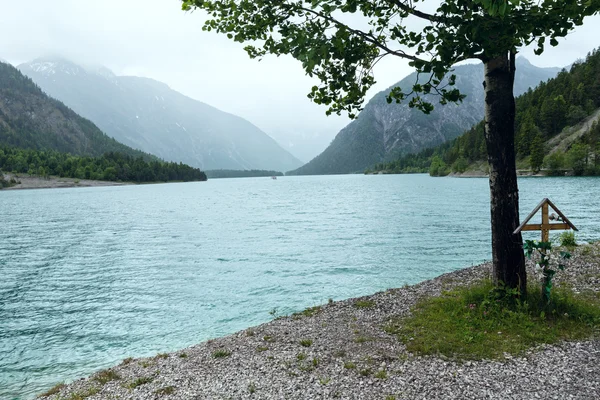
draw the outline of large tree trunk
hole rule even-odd
[[[493,276],[496,283],[502,282],[510,288],[519,288],[522,294],[526,294],[526,275],[524,254],[522,248],[522,235],[512,233],[519,226],[519,206],[514,144],[515,130],[515,102],[513,92],[514,74],[515,70],[514,53],[508,53],[489,60],[484,63],[485,71],[485,134],[490,172],[489,177],[491,200],[491,215]]]

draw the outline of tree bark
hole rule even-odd
[[[496,284],[501,282],[511,288],[518,288],[523,295],[526,293],[526,273],[521,234],[512,234],[519,224],[519,205],[514,143],[515,133],[515,103],[513,89],[515,68],[514,53],[506,54],[484,61],[485,79],[484,83],[485,99],[485,135],[488,154],[491,214],[493,277]]]

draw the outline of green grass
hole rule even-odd
[[[66,387],[66,385],[62,382],[57,384],[45,392],[39,395],[38,397],[44,397],[53,395],[59,393],[62,389]]]
[[[264,346],[259,346],[258,348],[257,346],[257,351],[260,352],[268,351],[269,349],[268,347]]]
[[[298,353],[296,357],[298,361],[302,361],[302,360],[306,359],[307,355],[304,353]]]
[[[227,357],[231,355],[231,353],[229,350],[223,349],[219,349],[221,350],[216,350],[216,351],[212,353],[213,358],[223,358]]]
[[[373,339],[373,338],[368,337],[364,336],[357,336],[354,340],[355,343],[363,343],[374,340]]]
[[[387,379],[387,372],[384,370],[380,370],[373,376],[378,379],[383,380]]]
[[[94,375],[92,379],[103,385],[110,381],[119,380],[121,379],[121,376],[115,371],[111,369],[108,369],[100,371]]]
[[[561,246],[569,248],[570,250],[574,249],[577,245],[575,237],[575,233],[572,231],[566,231],[561,233],[558,237]]]
[[[356,364],[352,362],[345,362],[344,364],[344,368],[347,369],[354,369],[356,368]]]
[[[166,353],[161,353],[157,355],[156,354],[155,358],[160,359],[167,359],[169,355]]]
[[[130,389],[134,389],[142,385],[147,384],[153,381],[153,377],[140,377],[128,383],[125,387]]]
[[[303,339],[300,341],[300,345],[304,347],[310,347],[312,345],[313,341],[309,339]]]
[[[550,304],[543,304],[540,287],[529,287],[527,299],[523,301],[500,295],[488,281],[468,287],[460,288],[443,294],[439,297],[426,298],[420,301],[413,310],[412,315],[404,319],[394,319],[383,328],[387,333],[397,335],[411,353],[430,355],[440,354],[459,359],[488,359],[501,358],[505,353],[517,355],[536,345],[545,343],[550,344],[563,340],[578,340],[587,338],[600,334],[600,303],[597,298],[583,295],[576,295],[567,289],[557,288],[553,290]]]
[[[322,310],[322,306],[313,306],[315,307],[310,307],[300,312],[292,314],[293,319],[297,319],[303,317],[309,317],[313,316],[317,314]]]
[[[154,393],[160,396],[165,395],[169,395],[174,393],[175,389],[175,387],[173,386],[166,386],[155,391]]]
[[[183,352],[183,353],[178,354],[178,357],[181,358],[186,358],[188,357],[187,353]]]
[[[374,307],[376,303],[374,301],[370,300],[358,300],[354,303],[354,307],[357,308],[361,309],[362,308],[366,308],[366,309]]]
[[[100,389],[96,387],[91,387],[87,389],[82,391],[73,393],[64,399],[67,400],[83,400],[96,394],[100,391]]]

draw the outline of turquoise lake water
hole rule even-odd
[[[69,381],[120,362],[123,358],[147,356],[186,347],[211,338],[224,335],[273,319],[272,310],[280,316],[328,301],[370,294],[385,289],[414,283],[466,266],[477,264],[490,258],[489,191],[487,179],[431,178],[425,175],[337,176],[227,179],[196,183],[0,192],[0,399],[27,399],[61,381]],[[578,241],[600,238],[600,178],[520,178],[521,218],[544,197],[549,197],[579,229]]]

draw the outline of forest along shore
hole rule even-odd
[[[50,188],[92,187],[107,186],[114,186],[129,185],[133,183],[120,182],[78,179],[62,177],[50,177],[26,176],[15,176],[11,174],[5,174],[4,177],[5,181],[10,182],[13,178],[17,183],[12,186],[6,187],[1,190],[39,189]]]
[[[322,398],[395,400],[405,399],[501,398],[506,399],[552,398],[596,399],[600,389],[600,338],[540,346],[519,356],[506,355],[501,360],[455,361],[442,356],[414,356],[396,336],[385,333],[384,327],[394,318],[406,316],[421,297],[439,295],[443,291],[478,281],[490,276],[490,264],[483,264],[443,275],[416,285],[385,291],[358,299],[350,299],[311,308],[229,336],[208,341],[176,352],[143,359],[126,359],[119,365],[66,385],[58,385],[47,393],[47,399],[79,398],[108,399],[118,398],[137,399],[159,398],[180,399],[307,399]],[[600,242],[576,248],[568,269],[557,274],[555,283],[580,291],[600,292]],[[528,271],[533,272],[533,263],[528,262]]]

